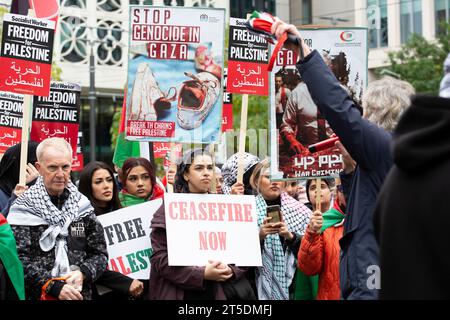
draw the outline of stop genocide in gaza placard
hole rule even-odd
[[[128,65],[128,80],[126,108],[126,139],[144,141],[209,143],[218,141],[220,136],[220,123],[222,112],[222,84],[225,13],[225,9],[145,6],[130,6],[130,59]]]
[[[0,66],[2,71],[0,74],[0,91],[6,91],[16,93],[40,96],[48,96],[50,88],[51,69],[55,26],[55,21],[33,18],[20,15],[8,14],[4,16]]]

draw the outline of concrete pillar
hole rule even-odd
[[[388,43],[388,47],[397,47],[401,45],[400,21],[400,5],[398,0],[387,0],[388,18],[388,36],[389,34]]]
[[[368,6],[366,0],[355,0],[354,3],[355,3],[354,7],[355,13],[354,22],[355,20],[355,26],[359,27],[362,26],[367,26],[367,11],[364,9]]]
[[[435,5],[434,7],[435,2],[433,1],[422,0],[422,27],[423,37],[427,39],[427,40],[431,40],[435,38]]]

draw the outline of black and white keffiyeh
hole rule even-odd
[[[11,207],[8,217],[8,222],[12,225],[25,225],[29,226],[46,225],[50,225],[41,236],[39,241],[42,251],[49,251],[55,247],[55,264],[52,273],[53,277],[61,276],[69,272],[69,263],[67,253],[67,246],[66,239],[68,235],[68,229],[71,223],[91,214],[94,210],[89,201],[85,196],[81,194],[73,183],[69,182],[66,188],[68,189],[69,195],[60,210],[53,204],[43,182],[43,178],[39,177],[34,185],[19,197]]]
[[[229,157],[226,161],[222,167],[221,171],[223,179],[222,189],[225,194],[231,194],[231,187],[237,182],[238,160],[239,154],[237,153]],[[260,161],[258,157],[248,153],[244,153],[243,158],[243,164],[244,162],[243,168],[244,173],[248,171],[252,167]]]
[[[259,300],[289,300],[289,287],[294,277],[297,263],[296,260],[297,256],[297,252],[291,252],[288,248],[285,252],[278,234],[266,235],[262,249],[262,267],[257,268],[256,273],[256,283]],[[285,221],[289,231],[301,236],[304,235],[306,228],[309,223],[311,211],[305,206],[291,197],[285,191],[281,195],[281,209],[284,221]],[[261,194],[256,196],[256,203],[258,218],[258,226],[262,226],[266,213],[267,204]]]

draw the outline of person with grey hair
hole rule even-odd
[[[396,79],[388,76],[385,76],[379,80],[374,81],[370,83],[367,89],[364,93],[362,103],[363,111],[363,115],[369,122],[374,123],[388,132],[392,132],[395,128],[400,117],[407,107],[409,106],[411,97],[414,93],[414,88],[408,82]]]
[[[19,258],[23,264],[26,294],[27,299],[36,300],[40,298],[42,290],[53,299],[66,300],[76,300],[91,299],[91,287],[106,268],[108,257],[103,229],[95,214],[92,206],[88,199],[78,191],[77,187],[70,181],[70,176],[72,161],[72,149],[69,143],[61,138],[48,138],[39,144],[36,151],[37,157],[36,167],[40,175],[35,184],[18,197],[11,207],[8,218],[15,236]]]
[[[354,102],[340,84],[316,50],[311,50],[301,39],[300,44],[285,43],[285,47],[295,51],[300,57],[303,52],[303,59],[297,62],[297,67],[311,95],[319,109],[350,155],[357,163],[348,200],[343,236],[341,240],[340,276],[341,298],[346,299],[377,299],[379,291],[379,249],[373,230],[373,219],[375,203],[377,196],[385,177],[393,164],[393,160],[390,148],[392,137],[391,133],[403,111],[410,105],[410,98],[414,93],[413,87],[404,81],[389,79],[370,85],[364,98],[368,104],[362,117]],[[300,33],[294,25],[289,25],[277,18],[271,30],[278,40],[286,32],[300,39]]]

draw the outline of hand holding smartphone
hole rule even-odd
[[[280,205],[273,205],[271,206],[267,206],[267,217],[271,217],[272,218],[268,221],[271,223],[277,223],[282,221]]]

